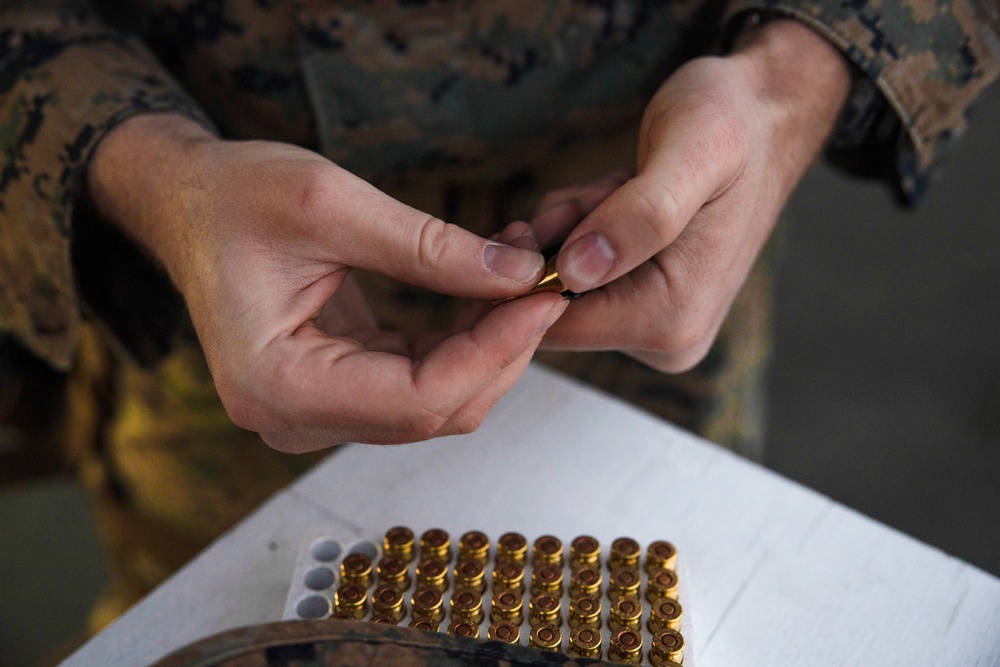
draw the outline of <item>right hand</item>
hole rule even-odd
[[[433,349],[414,348],[395,334],[380,330],[357,288],[347,279],[352,267],[363,268],[439,292],[476,299],[494,299],[526,292],[540,278],[543,260],[537,252],[488,241],[396,201],[313,152],[281,143],[220,141],[184,116],[152,114],[124,121],[101,142],[88,167],[86,191],[101,213],[147,247],[166,268],[187,304],[223,404],[236,425],[259,432],[268,444],[282,451],[307,451],[345,442],[400,443],[475,430],[496,401],[519,378],[548,327],[562,314],[567,304],[557,295],[540,295],[505,303],[439,336]]]

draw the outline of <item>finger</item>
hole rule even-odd
[[[629,176],[625,171],[615,171],[585,185],[553,191],[543,198],[536,210],[531,223],[535,230],[541,246],[544,248],[566,237],[571,230],[602,201],[625,182]]]
[[[403,281],[439,292],[471,298],[488,299],[518,294],[538,281],[545,261],[539,253],[490,241],[403,204],[338,168],[331,167],[304,190],[302,208],[306,216],[324,225],[329,245],[338,262],[371,270]]]
[[[366,351],[341,339],[330,339],[313,327],[303,327],[292,336],[275,342],[260,373],[273,380],[252,405],[229,409],[237,423],[269,434],[306,429],[329,432],[331,440],[353,440],[359,434],[375,432],[408,434],[410,442],[431,437],[460,409],[538,342],[538,338],[565,309],[565,302],[556,295],[541,295],[503,305],[489,312],[471,330],[449,337],[416,364],[406,357]],[[254,407],[274,406],[272,414],[255,414]],[[289,448],[298,446],[284,442],[281,446]]]
[[[557,267],[561,280],[573,292],[584,292],[612,281],[637,267],[673,242],[700,208],[733,183],[743,162],[742,151],[733,147],[732,132],[723,121],[685,122],[682,118],[676,121],[665,120],[649,131],[652,148],[645,154],[639,174],[625,183],[596,207],[570,234],[560,252]]]

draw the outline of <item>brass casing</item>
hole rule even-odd
[[[444,592],[448,586],[447,574],[448,570],[447,566],[443,561],[433,558],[421,560],[416,567],[415,571],[418,587],[430,586]]]
[[[570,591],[572,595],[586,595],[599,596],[601,592],[601,588],[603,581],[601,571],[599,566],[584,566],[575,570],[571,576],[570,583]]]
[[[531,583],[531,592],[534,594],[545,592],[557,595],[562,595],[563,573],[563,569],[560,565],[553,563],[543,563],[534,567],[532,572]]]
[[[414,617],[426,617],[440,623],[444,617],[444,600],[441,591],[432,587],[420,587],[411,596],[411,604],[412,612]]]
[[[675,571],[671,569],[660,569],[650,574],[647,583],[647,599],[651,601],[664,597],[668,597],[677,598],[679,583],[677,575]]]
[[[651,632],[666,628],[678,630],[680,629],[683,612],[682,606],[676,599],[669,597],[663,597],[656,600],[652,603],[651,611],[647,625]]]
[[[476,638],[480,637],[479,624],[463,619],[456,619],[447,627],[447,633],[451,635]]]
[[[409,627],[414,627],[434,632],[438,632],[440,629],[439,621],[427,617],[413,616],[410,621]]]
[[[568,654],[582,657],[595,658],[601,658],[603,640],[601,631],[597,628],[592,626],[581,626],[575,628],[571,631],[569,639]]]
[[[406,611],[404,603],[404,599],[402,591],[392,586],[382,586],[373,591],[371,596],[373,615],[382,615],[392,617],[398,622],[405,616]]]
[[[451,544],[450,537],[446,531],[438,528],[434,528],[426,531],[421,535],[420,542],[421,559],[432,558],[446,562],[450,562],[451,554]]]
[[[519,591],[511,589],[506,590],[494,590],[491,602],[491,620],[495,622],[505,621],[520,625],[523,619],[523,599]]]
[[[529,646],[550,651],[556,651],[560,650],[562,642],[562,634],[561,630],[557,624],[538,623],[533,625],[529,637]]]
[[[608,596],[611,600],[624,596],[638,596],[640,587],[642,582],[642,577],[639,571],[631,566],[623,565],[614,568],[609,575],[608,590]]]
[[[463,619],[477,624],[481,622],[483,618],[482,597],[477,591],[468,589],[462,589],[452,594],[450,601],[450,605],[452,618]]]
[[[622,629],[612,633],[609,644],[608,656],[611,660],[628,664],[641,664],[642,656],[642,637],[640,632],[636,630],[626,629]]]
[[[550,535],[543,535],[535,540],[532,550],[532,559],[533,565],[552,564],[561,565],[563,554],[563,544],[557,537]]]
[[[339,612],[350,614],[354,618],[360,620],[365,616],[367,609],[367,598],[366,589],[359,584],[351,582],[345,582],[339,586],[335,593],[334,597],[335,609]]]
[[[520,639],[520,632],[519,625],[509,621],[495,622],[489,627],[487,637],[492,640],[496,640],[505,642],[509,644],[518,644]]]
[[[672,543],[662,540],[656,540],[647,546],[645,568],[649,575],[659,569],[676,569],[677,551]]]
[[[612,602],[609,611],[608,625],[611,630],[631,629],[638,631],[641,623],[642,609],[642,603],[636,596],[624,596]]]
[[[509,532],[501,535],[497,542],[496,562],[512,562],[522,565],[526,562],[527,546],[527,540],[522,534],[514,532]]]
[[[684,657],[684,639],[680,632],[676,630],[667,628],[654,633],[650,650],[650,662],[656,665],[662,665],[664,660],[672,661],[676,663],[682,664]],[[661,662],[653,662],[657,660]]]
[[[587,535],[582,535],[573,539],[570,546],[570,561],[574,568],[576,568],[586,565],[599,566],[601,553],[601,546],[599,541],[594,537]]]
[[[386,531],[383,540],[383,549],[386,554],[396,556],[408,563],[412,561],[414,557],[415,537],[413,531],[409,528],[405,526],[396,526]]]
[[[455,589],[469,589],[474,590],[480,593],[484,592],[486,587],[485,578],[485,564],[479,560],[465,559],[457,562],[453,570],[454,584]]]
[[[560,597],[549,593],[540,593],[532,596],[529,600],[529,621],[531,625],[546,624],[550,624],[558,625],[561,621],[561,601]]]
[[[342,580],[351,583],[356,583],[367,589],[373,583],[373,567],[371,559],[367,555],[360,553],[353,553],[346,556],[341,563],[340,568]]]
[[[569,605],[569,624],[571,628],[586,626],[599,627],[601,623],[602,604],[599,597],[587,595],[581,595],[571,599]]]
[[[378,580],[380,585],[385,585],[392,586],[401,590],[406,590],[410,584],[409,568],[408,562],[400,556],[396,555],[388,554],[380,560],[376,569]]]
[[[493,587],[494,591],[499,590],[510,589],[515,590],[520,593],[524,593],[524,569],[522,565],[512,561],[502,561],[495,565],[492,572]]]
[[[641,553],[641,547],[634,539],[627,537],[616,538],[612,543],[609,558],[609,569],[622,566],[637,568]]]
[[[379,613],[380,614],[374,614],[369,620],[369,622],[376,623],[391,625],[398,625],[401,619],[391,615]]]
[[[459,540],[459,558],[464,559],[476,560],[486,564],[489,559],[490,542],[488,536],[480,531],[475,530],[464,533]]]

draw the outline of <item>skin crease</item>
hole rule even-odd
[[[544,336],[547,346],[571,349],[622,349],[663,370],[684,370],[703,355],[790,192],[828,135],[849,86],[847,68],[838,52],[804,27],[778,20],[746,34],[730,57],[695,59],[667,80],[650,104],[643,122],[636,176],[614,175],[592,184],[549,193],[531,223],[514,223],[492,242],[399,203],[313,152],[272,141],[221,141],[186,117],[172,114],[141,114],[118,125],[99,145],[88,166],[84,192],[103,215],[143,245],[164,266],[185,299],[223,404],[237,425],[259,432],[268,444],[283,451],[308,451],[344,442],[401,443],[474,430],[523,371]],[[526,292],[542,275],[538,243],[570,233],[559,260],[560,276],[575,291],[600,288],[570,306],[555,294],[541,294],[491,307],[473,303],[446,332],[431,332],[412,343],[379,328],[349,273],[356,266],[445,293],[487,301]],[[615,253],[611,266],[602,266],[597,248]]]

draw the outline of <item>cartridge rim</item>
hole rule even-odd
[[[683,608],[679,601],[670,597],[662,597],[653,602],[648,623],[649,629],[653,632],[661,628],[679,629],[683,613]]]
[[[533,559],[535,563],[540,564],[550,563],[561,564],[563,552],[563,546],[562,542],[558,537],[551,535],[542,535],[536,539],[533,545]]]
[[[489,639],[501,641],[511,644],[518,644],[520,637],[520,629],[518,625],[508,621],[501,621],[493,624],[489,627],[487,635]]]
[[[523,564],[526,558],[527,546],[527,539],[523,534],[511,531],[501,535],[497,542],[497,553],[496,557],[498,561],[510,561]]]
[[[638,542],[629,537],[619,537],[612,542],[609,563],[611,567],[622,565],[637,566],[641,551],[641,547]]]
[[[487,560],[490,544],[489,537],[481,531],[475,530],[471,530],[463,534],[459,540],[459,551],[462,557],[477,560]]]
[[[665,568],[674,569],[676,565],[677,552],[676,548],[671,542],[664,540],[656,540],[648,545],[646,555],[646,569],[651,575],[654,570]]]
[[[594,537],[590,535],[580,535],[572,540],[570,547],[570,558],[573,563],[579,565],[590,565],[598,563],[600,559],[601,546],[599,541]]]
[[[652,643],[650,650],[650,657],[669,660],[680,663],[683,663],[683,658],[685,641],[682,634],[677,630],[668,628],[664,628],[653,634]]]
[[[465,619],[456,619],[448,626],[447,633],[452,635],[475,638],[480,637],[479,624]]]
[[[554,624],[544,623],[539,623],[532,627],[529,637],[529,645],[544,650],[554,651],[560,648],[562,641],[562,633],[560,628]]]

